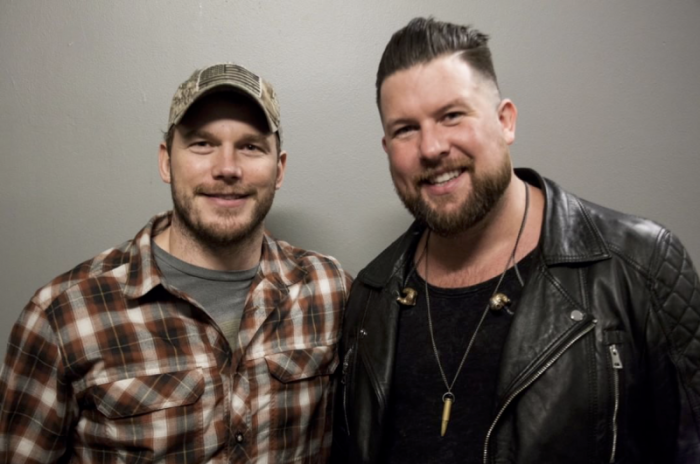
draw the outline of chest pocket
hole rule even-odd
[[[264,357],[271,375],[280,382],[286,383],[301,380],[320,375],[329,375],[333,373],[337,367],[339,361],[336,353],[335,346],[319,346],[310,348],[294,350],[272,354]]]
[[[204,391],[204,377],[201,369],[190,370],[129,378],[91,388],[88,394],[95,407],[84,411],[82,419],[84,427],[80,427],[83,445],[94,450],[107,446],[118,456],[133,458],[137,456],[142,459],[155,459],[184,452],[191,456],[193,450],[202,450],[202,406],[199,400]]]
[[[332,385],[330,379],[339,363],[336,346],[319,346],[271,354],[264,357],[269,375],[270,399],[270,446],[272,462],[282,463],[318,460],[323,448],[328,448],[331,428]]]
[[[92,392],[92,396],[95,401],[96,408],[107,418],[115,419],[138,415],[172,407],[188,405],[197,401],[203,392],[204,388],[203,376],[201,370],[197,370],[168,373],[124,379],[97,387]]]

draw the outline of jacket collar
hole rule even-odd
[[[542,177],[534,170],[523,168],[515,170],[517,176],[523,180],[542,189],[545,194],[545,210],[539,247],[546,263],[551,266],[559,264],[591,262],[609,258],[611,254],[601,232],[591,219],[588,210],[581,199],[563,189],[553,181]]]
[[[579,198],[567,192],[554,182],[541,176],[533,169],[519,168],[514,171],[518,177],[527,182],[542,189],[545,194],[545,210],[540,241],[538,248],[546,264],[550,266],[561,264],[578,263],[602,260],[610,257],[610,251],[605,242],[601,233],[591,219],[585,206]],[[357,279],[370,286],[383,288],[394,275],[402,276],[406,267],[406,262],[412,258],[414,248],[424,229],[422,224],[414,222],[407,231],[386,249],[358,274]]]

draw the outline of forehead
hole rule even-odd
[[[236,92],[217,92],[201,98],[190,107],[177,127],[190,129],[204,126],[212,122],[225,119],[246,123],[262,133],[270,133],[267,121],[261,108],[248,97]]]
[[[381,87],[380,100],[380,108],[383,115],[398,110],[406,110],[416,107],[439,105],[457,99],[462,100],[466,103],[479,99],[497,97],[497,90],[495,85],[475,70],[457,54],[442,55],[426,63],[418,64],[406,69],[398,71],[386,78]]]

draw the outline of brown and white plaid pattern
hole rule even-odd
[[[157,462],[172,463],[219,462],[254,463],[325,462],[330,448],[333,390],[330,375],[338,364],[336,348],[349,279],[333,258],[305,251],[265,235],[261,264],[247,299],[239,335],[239,348],[233,352],[224,336],[198,304],[174,288],[166,288],[152,256],[151,238],[169,225],[169,214],[157,216],[131,241],[87,261],[38,290],[13,328],[0,378],[0,462]]]

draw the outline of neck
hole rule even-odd
[[[431,284],[443,287],[463,287],[477,284],[497,276],[502,273],[512,254],[525,211],[526,195],[524,182],[513,175],[511,182],[498,203],[482,221],[470,228],[449,236],[441,236],[435,233],[430,234],[428,254],[422,258],[417,271],[425,278],[425,265],[429,262],[430,270],[429,275]],[[544,197],[542,191],[530,185],[530,199],[529,210],[521,237],[515,255],[516,262],[533,250],[538,244],[544,207]],[[416,253],[416,260],[420,256],[424,249],[427,236],[427,231],[419,242]]]
[[[251,233],[240,241],[224,246],[215,246],[201,242],[184,229],[183,225],[177,223],[175,216],[173,214],[173,223],[154,239],[157,245],[167,252],[179,259],[193,265],[208,269],[225,271],[236,270],[245,270],[253,268],[259,263],[261,256],[263,233],[263,228],[262,224]]]

